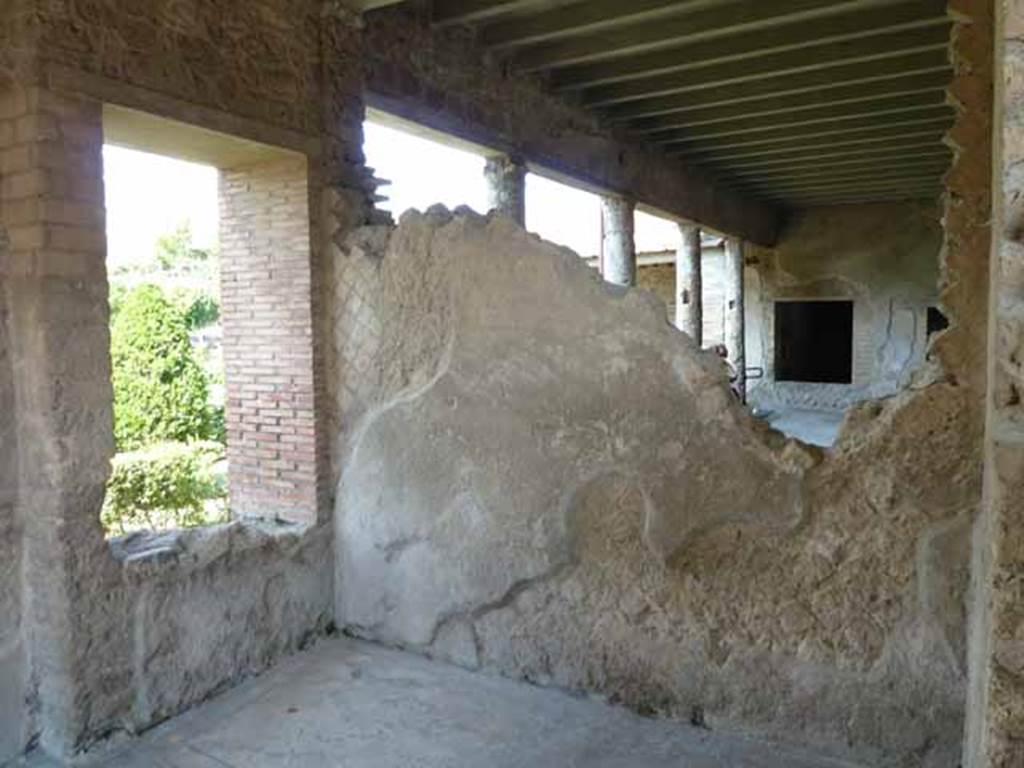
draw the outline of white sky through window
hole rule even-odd
[[[382,187],[379,192],[388,198],[380,207],[391,212],[397,220],[403,212],[409,209],[424,211],[432,205],[439,203],[451,208],[464,204],[483,214],[488,210],[487,188],[484,173],[485,161],[483,157],[386,126],[368,121],[364,125],[364,151],[367,165],[373,168],[377,177],[392,182],[389,186]]]
[[[649,214],[638,210],[635,215],[635,245],[638,253],[651,253],[665,251],[676,251],[680,238],[679,224],[671,220]]]
[[[214,247],[218,240],[218,213],[217,170],[213,167],[196,164],[169,157],[107,145],[103,149],[106,212],[107,218],[107,262],[112,268],[135,263],[145,263],[152,259],[157,239],[187,220],[191,223],[194,246],[206,249]]]
[[[526,176],[526,228],[547,240],[570,248],[577,253],[587,257],[599,255],[601,247],[601,199],[595,194],[550,180],[531,173]]]

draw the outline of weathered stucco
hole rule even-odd
[[[943,383],[858,410],[838,447],[826,456],[768,433],[730,397],[720,362],[665,323],[663,305],[649,294],[607,287],[573,254],[536,240],[504,219],[408,213],[397,232],[371,228],[352,235],[339,269],[343,275],[371,269],[376,276],[346,326],[367,328],[364,346],[351,335],[339,339],[345,348],[365,351],[378,395],[350,426],[336,513],[338,622],[358,634],[518,677],[603,693],[643,709],[810,742],[886,764],[944,765],[957,752],[962,715],[966,533],[981,490],[972,456],[982,426],[968,420],[964,390]]]
[[[753,403],[841,408],[858,401],[890,395],[907,386],[924,360],[928,342],[926,330],[928,306],[937,306],[943,236],[939,210],[925,202],[883,204],[816,208],[794,213],[784,228],[774,249],[751,249],[759,279],[750,286],[748,344],[757,353],[748,355],[748,364],[765,368],[765,380],[750,388]],[[854,301],[853,381],[850,385],[779,382],[774,381],[774,302],[781,300],[813,300],[817,299]]]

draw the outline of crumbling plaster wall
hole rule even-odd
[[[719,362],[668,327],[662,303],[643,292],[608,289],[572,255],[530,238],[506,221],[437,212],[406,217],[398,230],[364,229],[340,245],[335,274],[337,368],[351,373],[339,400],[341,477],[336,515],[337,620],[353,632],[505,675],[605,694],[643,710],[805,742],[875,765],[947,767],[958,763],[965,706],[966,605],[970,530],[980,504],[984,376],[989,229],[991,138],[991,4],[955,0],[954,78],[949,93],[960,115],[948,138],[954,152],[943,209],[939,302],[953,324],[931,347],[936,361],[906,391],[852,408],[837,443],[827,454],[770,436],[730,399]],[[921,222],[908,247],[919,267],[935,226]]]
[[[663,304],[649,293],[610,288],[574,255],[526,234],[504,218],[407,214],[398,229],[372,228],[355,232],[336,264],[336,284],[362,283],[359,306],[338,304],[339,357],[372,374],[344,403],[349,422],[336,513],[338,621],[355,633],[478,668],[568,688],[599,691],[632,706],[723,727],[744,727],[883,765],[947,765],[956,757],[963,714],[966,536],[981,493],[976,458],[982,424],[970,420],[966,389],[941,383],[858,409],[837,449],[826,455],[771,434],[730,397],[721,363],[665,323]]]
[[[0,34],[19,43],[0,47],[0,83],[11,77],[19,95],[11,115],[17,130],[0,135],[14,144],[0,148],[0,226],[9,247],[0,261],[5,339],[14,376],[12,408],[0,363],[0,403],[4,415],[14,413],[16,440],[3,439],[3,460],[18,465],[16,517],[24,526],[23,547],[2,516],[4,547],[13,542],[25,582],[21,627],[28,654],[11,674],[29,681],[27,692],[4,688],[0,704],[0,761],[33,744],[59,756],[76,751],[113,731],[142,729],[269,665],[275,657],[300,647],[331,622],[333,597],[329,483],[322,483],[310,526],[255,521],[164,535],[140,535],[105,542],[98,516],[113,450],[102,179],[102,103],[106,101],[305,153],[309,162],[313,275],[315,411],[330,414],[323,400],[335,401],[322,374],[325,354],[320,239],[365,218],[368,183],[361,165],[362,71],[357,59],[361,36],[349,13],[312,0],[259,0],[242,4],[211,0],[141,3],[128,0],[18,2],[0,7]],[[0,625],[0,673],[8,679],[11,640],[7,624]],[[323,480],[327,453],[322,429],[318,434],[316,470]],[[29,719],[7,709],[7,696],[23,699]],[[9,488],[0,490],[0,515]],[[9,577],[6,558],[0,576]]]
[[[939,209],[926,202],[824,207],[795,212],[782,230],[778,244],[772,249],[748,249],[747,258],[757,264],[760,292],[748,298],[755,317],[747,335],[764,352],[760,357],[748,356],[748,362],[765,368],[765,378],[750,388],[750,402],[760,405],[795,405],[808,407],[843,408],[854,402],[889,395],[908,385],[914,373],[925,360],[927,308],[938,304],[939,263],[943,240]],[[854,302],[853,357],[853,381],[851,385],[778,382],[774,379],[774,303],[786,300],[846,300]]]

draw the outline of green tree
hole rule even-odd
[[[184,441],[210,439],[217,433],[216,417],[208,402],[209,391],[207,378],[192,349],[183,312],[171,302],[156,285],[142,285],[132,290],[122,298],[111,328],[112,374],[114,393],[115,436],[119,451],[131,450],[159,441]]]
[[[185,309],[185,316],[187,327],[191,330],[196,330],[213,325],[218,322],[220,315],[219,304],[217,298],[211,294],[199,292],[192,295]]]

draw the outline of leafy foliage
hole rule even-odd
[[[224,446],[210,442],[180,443],[170,442],[156,444],[137,451],[119,454],[112,459],[112,472],[101,517],[105,530],[112,536],[143,528],[158,530],[180,527],[189,527],[223,521],[226,517],[224,480],[215,473],[215,465],[223,456]]]
[[[185,310],[185,320],[189,330],[195,330],[208,327],[216,323],[220,317],[219,303],[216,297],[207,293],[199,293],[192,296]]]
[[[112,321],[115,318],[121,307],[125,298],[130,290],[123,284],[116,282],[111,282],[109,286],[108,301],[110,309],[110,316]]]
[[[209,404],[209,388],[207,378],[191,347],[184,315],[156,285],[142,285],[130,291],[122,298],[111,328],[111,352],[113,369],[115,437],[119,450],[130,450],[158,441],[183,441],[208,439],[216,435],[216,418]]]

